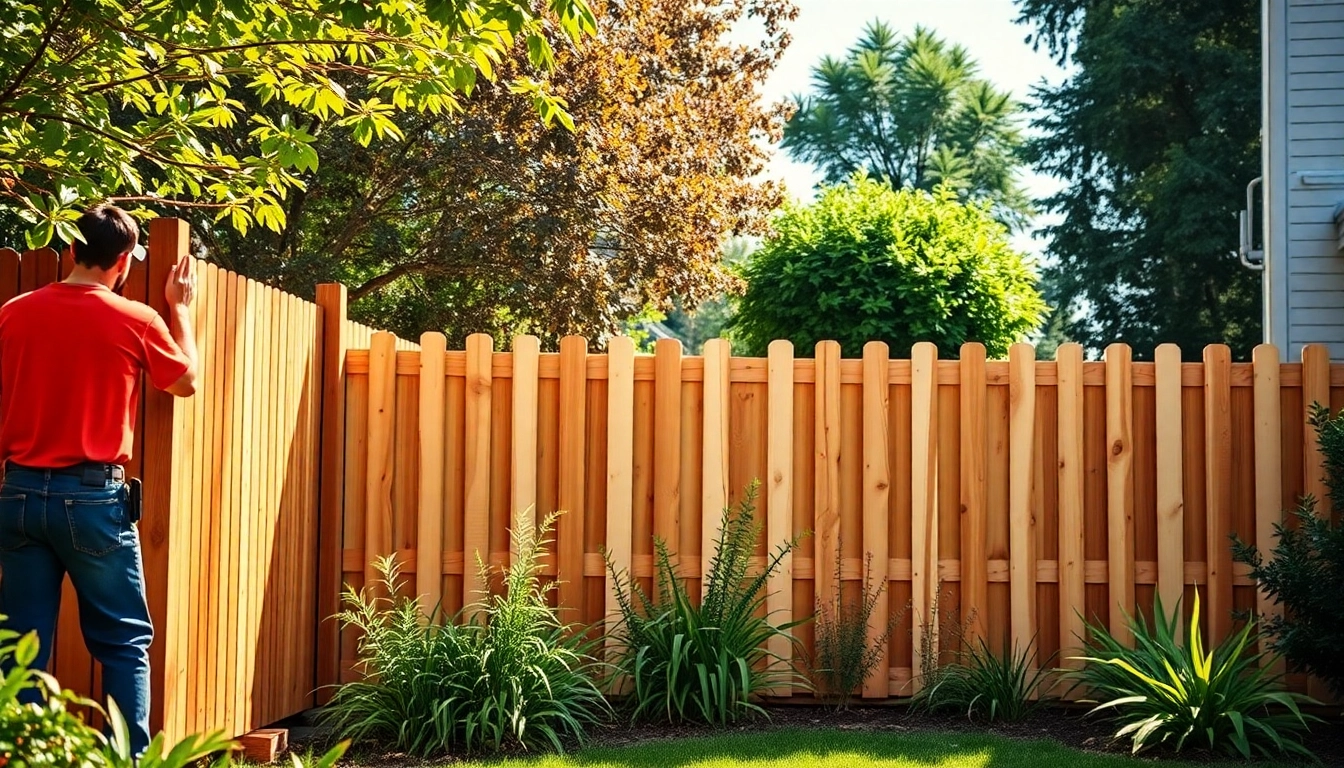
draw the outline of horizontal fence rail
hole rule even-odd
[[[635,354],[630,339],[612,339],[607,354],[593,354],[582,337],[565,337],[556,352],[542,353],[537,338],[517,337],[511,351],[496,351],[489,336],[472,335],[462,351],[447,351],[439,334],[426,334],[418,351],[398,350],[393,336],[374,333],[366,350],[352,344],[345,354],[343,524],[337,553],[343,582],[358,588],[370,581],[375,556],[397,554],[410,591],[453,612],[471,603],[486,586],[477,576],[476,555],[499,567],[510,562],[508,530],[519,511],[564,511],[542,574],[559,581],[558,604],[567,620],[593,623],[617,615],[603,552],[647,587],[652,579],[655,537],[667,541],[696,594],[722,510],[759,480],[758,519],[764,525],[756,562],[780,542],[810,532],[773,581],[769,609],[781,623],[857,597],[869,557],[872,579],[889,587],[869,630],[876,638],[891,616],[905,616],[884,651],[883,669],[863,686],[867,699],[908,695],[918,688],[922,623],[937,604],[941,629],[932,640],[950,652],[964,639],[985,638],[994,649],[1033,644],[1039,664],[1073,666],[1086,619],[1124,636],[1124,616],[1149,611],[1156,593],[1168,606],[1202,592],[1205,629],[1218,639],[1232,631],[1235,611],[1277,611],[1230,556],[1231,536],[1271,546],[1272,527],[1305,491],[1323,497],[1319,455],[1304,416],[1310,403],[1343,404],[1344,368],[1332,369],[1324,348],[1308,347],[1300,363],[1284,363],[1273,346],[1258,347],[1252,363],[1233,363],[1226,347],[1208,347],[1201,363],[1182,363],[1178,348],[1161,346],[1154,362],[1134,362],[1127,346],[1111,345],[1101,361],[1085,361],[1080,346],[1064,344],[1053,361],[1038,361],[1030,345],[1014,345],[1007,361],[987,361],[981,344],[964,345],[956,360],[940,360],[933,345],[916,345],[909,360],[891,359],[885,343],[869,343],[861,360],[841,360],[838,345],[824,341],[802,359],[787,341],[772,344],[767,358],[733,358],[726,340],[709,341],[702,357],[684,356],[677,341],[659,340],[653,354]],[[340,675],[354,676],[354,637],[341,636]],[[813,626],[795,628],[805,656],[813,650]],[[1290,685],[1305,690],[1310,681],[1292,675]]]

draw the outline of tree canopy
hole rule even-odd
[[[1043,230],[1048,240],[1047,298],[1060,310],[1067,335],[1096,350],[1118,340],[1133,345],[1137,357],[1149,357],[1156,344],[1175,341],[1193,358],[1209,343],[1229,343],[1240,357],[1261,339],[1261,278],[1238,265],[1234,212],[1240,208],[1245,184],[1259,173],[1260,45],[1259,0],[1018,0],[1022,22],[1033,26],[1033,40],[1072,67],[1065,82],[1036,90],[1038,137],[1030,149],[1037,168],[1066,182],[1060,192],[1042,203],[1061,218]]]
[[[0,0],[0,24],[6,45],[0,47],[0,215],[18,216],[30,225],[29,245],[36,248],[56,236],[72,241],[80,206],[94,200],[204,208],[243,231],[255,223],[279,230],[285,222],[284,198],[304,185],[302,174],[318,167],[314,136],[320,128],[345,128],[359,145],[403,135],[393,116],[404,110],[436,114],[454,111],[482,74],[488,81],[520,44],[531,67],[511,70],[511,88],[528,96],[545,121],[570,122],[560,102],[534,77],[554,62],[554,29],[573,41],[594,30],[595,19],[584,0],[446,0],[358,2],[354,0],[151,0]],[[264,111],[247,102],[283,107]]]
[[[287,223],[278,233],[254,229],[243,236],[202,219],[198,227],[212,260],[304,295],[316,280],[339,280],[351,286],[352,313],[411,337],[429,329],[445,331],[455,343],[480,330],[502,337],[526,331],[550,339],[573,332],[601,339],[650,304],[666,308],[674,295],[690,307],[733,284],[721,261],[722,243],[732,235],[762,234],[782,195],[776,185],[759,178],[767,160],[763,140],[781,131],[785,107],[762,102],[761,87],[787,42],[784,26],[795,10],[787,0],[611,0],[594,4],[600,30],[577,46],[556,46],[553,92],[570,106],[575,131],[543,130],[529,98],[494,84],[481,84],[456,113],[414,115],[404,121],[402,137],[363,148],[344,132],[321,133],[314,145],[325,162],[302,176],[308,188],[289,199]],[[729,31],[749,16],[761,33],[751,46]],[[520,63],[500,65],[501,80],[513,77]]]
[[[990,356],[1000,356],[1040,324],[1045,306],[1035,286],[1037,278],[1030,260],[1010,248],[1007,230],[991,216],[986,203],[960,204],[951,191],[893,190],[888,184],[859,176],[849,182],[824,188],[815,204],[789,204],[775,222],[774,233],[748,259],[742,273],[748,285],[730,325],[731,335],[745,354],[761,355],[774,338],[793,341],[797,354],[810,355],[818,340],[839,340],[845,355],[857,357],[868,340],[888,342],[894,355],[906,356],[914,342],[934,341],[946,355],[957,356],[960,345],[971,340],[984,343]]]
[[[913,33],[900,38],[888,24],[870,23],[859,41],[842,57],[826,57],[812,69],[812,92],[795,97],[796,111],[785,129],[783,147],[795,158],[818,167],[828,183],[841,182],[859,169],[874,177],[889,179],[893,186],[931,190],[939,184],[957,191],[969,199],[990,201],[1001,218],[1016,225],[1024,223],[1031,206],[1017,180],[1022,142],[1018,106],[1009,94],[979,75],[979,66],[964,47],[950,44],[929,30],[917,27]]]

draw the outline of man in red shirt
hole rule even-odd
[[[165,286],[171,325],[148,306],[119,296],[134,259],[144,257],[135,220],[116,206],[102,205],[89,210],[76,222],[84,242],[74,243],[74,268],[67,279],[14,298],[0,308],[0,459],[6,469],[0,491],[0,615],[8,616],[4,627],[23,633],[36,630],[42,647],[35,666],[47,666],[65,575],[69,575],[75,589],[86,646],[103,667],[103,689],[127,718],[134,755],[140,755],[149,744],[149,647],[153,633],[146,601],[138,532],[138,483],[125,476],[124,465],[131,457],[141,374],[146,373],[152,385],[182,398],[195,392],[197,357],[188,308],[195,292],[191,257],[182,259]]]

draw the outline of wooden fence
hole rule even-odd
[[[340,302],[328,310],[201,261],[193,313],[201,365],[197,395],[179,400],[145,386],[136,425],[136,451],[128,470],[145,481],[145,514],[140,526],[148,598],[156,636],[151,648],[153,724],[175,738],[196,731],[220,729],[237,736],[305,709],[314,703],[317,659],[322,402],[324,377],[338,377],[342,360],[324,356],[329,336],[366,345],[373,330],[345,320],[344,291],[325,286],[322,297]],[[134,264],[123,294],[167,312],[162,290],[170,270],[189,253],[188,228],[180,219],[158,219],[150,222],[148,259]],[[54,651],[53,670],[64,685],[97,697],[102,674],[83,646],[75,597],[67,579]],[[0,249],[0,302],[64,277],[70,262],[49,249],[23,253]]]
[[[654,355],[636,355],[630,339],[613,338],[606,354],[591,354],[583,337],[564,338],[557,353],[541,353],[536,338],[519,337],[510,352],[495,351],[489,336],[471,336],[464,351],[447,352],[439,334],[426,334],[418,351],[398,351],[391,335],[374,334],[368,349],[351,348],[345,355],[343,489],[343,531],[337,543],[345,582],[367,584],[374,555],[397,553],[415,592],[457,610],[483,586],[473,565],[478,551],[498,566],[509,562],[508,528],[518,510],[564,511],[545,573],[559,580],[558,600],[570,620],[595,622],[616,613],[602,551],[648,585],[655,536],[668,540],[689,580],[698,585],[722,508],[760,479],[761,560],[770,546],[811,530],[772,585],[769,607],[780,621],[812,614],[816,603],[855,595],[869,554],[874,582],[890,587],[870,632],[909,606],[915,616],[926,616],[942,584],[941,615],[958,616],[995,648],[1035,641],[1039,659],[1069,660],[1086,616],[1122,632],[1122,616],[1150,608],[1155,592],[1169,605],[1200,588],[1208,630],[1217,638],[1232,630],[1235,610],[1275,611],[1231,558],[1230,535],[1265,544],[1282,515],[1304,491],[1324,496],[1315,442],[1303,416],[1310,402],[1344,404],[1344,368],[1332,371],[1325,348],[1308,347],[1301,363],[1283,363],[1273,346],[1258,347],[1252,363],[1232,363],[1227,347],[1208,347],[1201,363],[1183,363],[1176,347],[1162,346],[1153,363],[1132,362],[1127,346],[1111,346],[1101,362],[1085,361],[1077,345],[1061,346],[1056,361],[1036,361],[1031,346],[1015,345],[1007,361],[986,361],[983,346],[965,345],[958,360],[940,360],[933,345],[917,345],[910,360],[892,360],[884,343],[869,343],[860,360],[842,360],[835,342],[819,343],[814,358],[796,358],[789,342],[774,342],[767,358],[732,358],[726,341],[710,341],[702,357],[684,357],[676,341],[659,341]],[[918,683],[921,623],[909,620],[891,637],[881,669],[862,691],[870,699],[909,694]],[[339,656],[348,675],[355,648],[347,635]],[[806,650],[812,649],[812,625],[795,630]],[[322,674],[338,674],[333,658]]]

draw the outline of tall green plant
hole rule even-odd
[[[765,613],[768,580],[797,541],[780,544],[759,572],[751,573],[750,561],[761,531],[754,518],[758,483],[752,483],[737,508],[724,508],[719,533],[704,581],[703,600],[692,599],[664,540],[655,539],[656,600],[650,598],[625,571],[617,571],[609,557],[607,562],[622,616],[616,678],[632,681],[632,718],[727,724],[752,714],[766,714],[754,699],[767,689],[804,683],[790,659],[779,657],[767,649],[768,640],[781,635],[793,640],[788,630],[800,622],[775,627]]]
[[[1339,697],[1344,695],[1344,605],[1344,527],[1332,516],[1319,513],[1317,500],[1307,495],[1294,512],[1298,525],[1276,524],[1272,558],[1266,560],[1260,548],[1269,546],[1268,541],[1253,545],[1237,539],[1233,558],[1251,567],[1251,576],[1263,590],[1285,609],[1279,615],[1262,619],[1262,632],[1274,650],[1282,654],[1293,667],[1322,677]],[[1310,420],[1323,456],[1326,483],[1335,509],[1344,508],[1344,413],[1334,417],[1326,407],[1314,403]]]
[[[1130,740],[1134,753],[1162,743],[1177,751],[1193,745],[1241,756],[1287,754],[1312,757],[1300,740],[1313,716],[1301,712],[1298,704],[1312,700],[1280,689],[1280,676],[1270,673],[1265,652],[1251,653],[1254,624],[1248,623],[1211,650],[1205,651],[1199,624],[1200,604],[1197,591],[1185,647],[1177,639],[1176,632],[1180,619],[1179,606],[1168,616],[1159,597],[1155,598],[1154,621],[1151,627],[1141,614],[1127,621],[1135,640],[1132,648],[1119,641],[1103,626],[1088,625],[1090,655],[1080,659],[1087,664],[1073,676],[1100,702],[1093,711],[1108,713],[1119,726],[1114,735],[1117,740]]]
[[[546,746],[562,752],[565,738],[582,740],[587,730],[609,711],[596,682],[601,666],[592,654],[596,644],[577,626],[560,622],[546,600],[555,583],[541,584],[538,578],[545,537],[553,528],[556,515],[551,514],[535,532],[519,518],[511,533],[518,558],[504,573],[505,593],[484,596],[467,618],[462,612],[444,622],[435,609],[428,618],[417,599],[401,597],[402,579],[394,557],[380,558],[376,563],[387,598],[346,588],[342,623],[362,633],[357,654],[366,679],[339,687],[325,713],[327,721],[343,736],[377,741],[419,756],[441,754],[459,747],[468,750],[496,750],[510,744],[529,749]]]
[[[812,679],[817,690],[841,709],[847,708],[855,691],[859,689],[873,673],[884,658],[884,652],[894,630],[905,614],[905,609],[888,619],[887,624],[878,635],[870,640],[869,629],[876,609],[886,597],[887,583],[881,583],[874,588],[872,582],[872,554],[867,552],[861,589],[858,595],[846,599],[841,592],[841,558],[836,559],[834,579],[835,591],[830,600],[818,600],[815,615],[815,654],[811,662]]]

